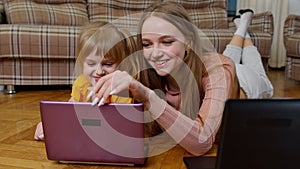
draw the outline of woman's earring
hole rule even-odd
[[[188,43],[190,42],[186,43],[185,49],[187,54],[189,54],[191,48],[190,47],[190,43]]]
[[[190,49],[188,45],[185,51],[185,57],[189,55],[190,53]]]

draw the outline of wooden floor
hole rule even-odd
[[[294,81],[289,79],[285,79],[285,75],[284,70],[280,69],[281,70],[272,69],[274,70],[270,69],[268,75],[270,80],[274,87],[274,98],[300,98],[300,82]]]
[[[39,106],[40,100],[47,100],[68,101],[71,89],[69,86],[51,87],[37,87],[36,86],[23,88],[17,87],[17,93],[11,95],[0,92],[0,168],[10,169],[11,168],[103,168],[98,166],[72,165],[64,165],[48,161],[46,155],[44,142],[36,141],[33,140],[33,136],[36,124],[40,121]],[[269,77],[275,88],[274,94],[274,98],[300,98],[300,83],[290,80],[284,79],[284,70],[269,70]],[[152,157],[145,168],[172,168],[185,169],[184,165],[182,162],[182,156],[187,153],[179,147],[163,154],[157,157]],[[174,159],[174,154],[178,155],[181,159]],[[107,167],[110,168],[120,168],[118,167]]]

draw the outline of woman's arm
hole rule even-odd
[[[107,98],[110,93],[116,94],[117,93],[126,90],[130,90],[133,98],[143,103],[147,109],[151,112],[152,117],[157,121],[174,140],[192,154],[197,155],[201,155],[207,152],[212,146],[220,126],[225,102],[231,95],[232,85],[237,82],[235,76],[235,67],[231,60],[221,56],[216,57],[208,56],[205,65],[206,71],[202,80],[205,96],[197,117],[195,120],[189,118],[169,105],[151,90],[135,80],[125,72],[117,71],[104,77],[97,84],[95,88],[97,92],[96,96],[100,98]],[[219,62],[208,57],[217,59],[220,58]]]
[[[207,152],[212,146],[215,140],[215,137],[220,127],[224,108],[225,102],[229,97],[233,96],[232,93],[236,93],[235,96],[238,96],[238,88],[232,86],[238,85],[237,79],[235,77],[235,68],[233,63],[228,59],[220,55],[220,62],[217,62],[210,59],[206,61],[206,71],[204,74],[202,81],[205,93],[205,96],[197,117],[195,120],[191,119],[167,104],[157,96],[153,94],[150,97],[150,104],[152,105],[149,110],[152,113],[153,117],[173,138],[179,144],[192,154],[197,155],[201,155]],[[235,92],[231,90],[235,88]]]

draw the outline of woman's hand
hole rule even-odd
[[[138,101],[142,103],[146,106],[149,105],[149,96],[151,92],[151,90],[143,85],[139,82],[136,80],[126,72],[117,70],[118,71],[116,71],[105,76],[101,78],[100,79],[94,87],[94,93],[95,97],[92,102],[94,105],[98,103],[98,105],[103,105],[108,97],[113,94],[125,95],[125,96],[129,97],[129,92],[133,98]]]

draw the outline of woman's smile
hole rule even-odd
[[[166,65],[168,61],[169,60],[160,60],[158,61],[153,61],[155,66],[155,67],[159,68],[163,68],[165,65],[166,67]]]

